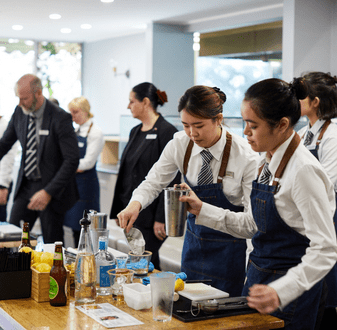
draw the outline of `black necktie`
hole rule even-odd
[[[310,131],[308,131],[305,139],[304,144],[306,146],[310,145],[314,136],[314,134]]]
[[[39,177],[37,163],[37,150],[36,131],[35,116],[31,114],[29,116],[29,121],[27,135],[26,147],[25,160],[25,164],[24,171],[27,178],[32,179],[36,179]]]
[[[212,184],[213,182],[213,176],[211,168],[209,164],[213,157],[211,153],[209,151],[205,150],[203,150],[200,154],[202,158],[202,164],[201,169],[198,175],[198,185],[203,185]]]
[[[270,172],[268,167],[269,167],[268,163],[266,162],[264,166],[261,174],[259,179],[259,183],[268,185],[271,177],[271,172]]]

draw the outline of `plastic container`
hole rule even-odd
[[[124,284],[123,287],[124,299],[128,306],[136,310],[147,309],[151,308],[152,304],[151,297],[151,289],[150,284],[146,286],[140,283],[134,283],[130,284]]]

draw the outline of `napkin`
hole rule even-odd
[[[175,274],[176,276],[176,281],[179,278],[186,281],[187,277],[186,273],[182,272],[178,273],[175,273],[173,272],[168,271],[164,273],[166,273]],[[146,285],[150,284],[150,278],[148,277],[144,277],[142,281],[144,285]]]

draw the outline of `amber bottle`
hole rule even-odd
[[[50,304],[53,306],[62,306],[66,305],[67,301],[66,290],[66,285],[67,273],[63,263],[63,255],[62,248],[63,242],[55,242],[55,249],[53,265],[50,272],[50,283],[49,290]]]
[[[19,247],[19,251],[22,247],[28,247],[32,248],[32,247],[30,243],[30,237],[29,224],[28,222],[24,222],[22,232],[22,238],[21,243]]]

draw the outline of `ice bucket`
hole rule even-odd
[[[166,234],[172,237],[176,237],[183,236],[184,232],[186,219],[187,215],[187,207],[186,203],[180,202],[179,197],[184,195],[188,195],[190,190],[186,189],[174,189],[173,187],[169,187],[164,189],[164,198],[165,220]]]

